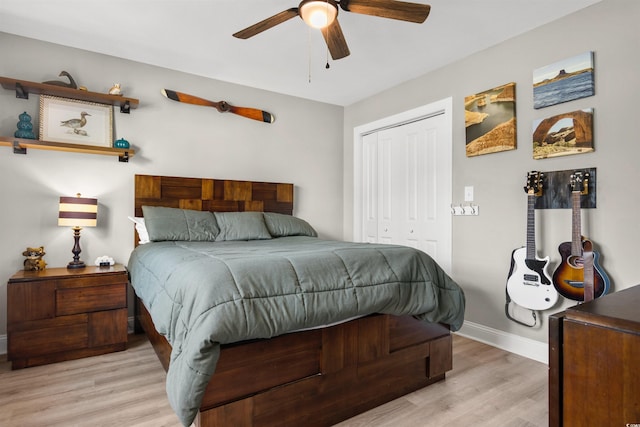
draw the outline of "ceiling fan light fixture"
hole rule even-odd
[[[318,28],[319,29],[324,28],[332,24],[336,18],[338,13],[337,4],[332,0],[304,0],[299,6],[300,15],[306,24],[314,28]]]

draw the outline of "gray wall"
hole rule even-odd
[[[592,239],[602,255],[601,264],[611,278],[614,291],[640,283],[635,247],[640,238],[638,189],[640,148],[635,133],[637,102],[640,95],[640,32],[637,22],[640,17],[640,3],[635,0],[605,0],[600,3],[353,105],[345,108],[344,183],[344,226],[346,239],[352,237],[353,181],[353,128],[366,123],[451,96],[454,104],[453,131],[453,202],[464,201],[464,186],[475,186],[475,201],[480,207],[479,217],[453,217],[453,276],[465,290],[467,297],[466,320],[502,331],[545,342],[547,338],[546,316],[576,302],[561,299],[555,307],[545,312],[545,323],[536,330],[510,322],[504,314],[505,286],[512,249],[525,245],[526,211],[526,196],[523,191],[527,170],[551,171],[597,167],[597,209],[582,210],[583,232]],[[517,100],[517,150],[469,158],[465,156],[464,97],[510,82],[516,82]],[[533,110],[532,89],[532,70],[586,51],[593,51],[595,56],[595,96],[538,110]],[[585,108],[594,108],[595,153],[533,161],[531,137],[533,120]],[[561,260],[556,248],[561,242],[571,240],[571,209],[537,211],[536,229],[538,254],[551,256],[550,274]],[[431,42],[446,43],[445,39]]]
[[[10,147],[0,147],[0,261],[0,336],[6,333],[6,283],[9,277],[22,267],[24,247],[45,245],[48,266],[65,266],[72,258],[73,237],[71,229],[56,226],[58,196],[80,194],[99,198],[99,226],[82,230],[82,259],[90,263],[106,253],[125,265],[133,245],[133,225],[126,218],[133,213],[133,190],[134,174],[150,174],[286,182],[295,183],[295,214],[310,221],[323,237],[342,238],[342,154],[343,108],[254,89],[79,50],[0,33],[0,75],[37,82],[54,79],[61,70],[68,70],[80,84],[95,92],[106,92],[114,82],[120,82],[126,95],[140,100],[140,105],[128,115],[114,112],[115,138],[124,137],[136,147],[137,155],[128,163],[119,163],[116,157],[34,150],[30,150],[26,156],[13,154]],[[275,124],[266,124],[208,108],[181,104],[166,99],[159,93],[162,88],[179,90],[213,100],[228,100],[232,105],[262,108],[276,115]],[[0,135],[13,136],[20,112],[27,111],[38,125],[39,96],[32,96],[26,101],[15,98],[15,92],[0,89]]]

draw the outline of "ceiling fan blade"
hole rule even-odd
[[[294,17],[298,16],[298,8],[290,8],[244,29],[232,35],[235,37],[242,39],[247,39],[273,27],[286,21]]]
[[[230,112],[241,116],[247,118],[267,123],[272,123],[275,121],[275,117],[270,113],[259,109],[243,107],[236,107],[229,104],[225,101],[216,102],[208,100],[184,93],[162,88],[161,93],[169,99],[179,102],[216,108],[220,112]]]
[[[356,13],[381,17],[417,23],[423,23],[429,15],[430,9],[430,5],[391,0],[341,0],[339,3],[341,8],[346,11]]]
[[[350,55],[350,52],[340,26],[337,19],[329,26],[321,29],[329,50],[333,59],[336,60],[343,58]]]

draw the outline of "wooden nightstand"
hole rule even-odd
[[[7,306],[8,358],[15,369],[96,355],[126,349],[127,337],[127,292],[128,276],[125,267],[117,264],[106,268],[91,266],[82,269],[52,268],[41,271],[19,271],[9,279],[7,287]]]

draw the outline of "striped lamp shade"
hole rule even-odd
[[[78,192],[77,197],[60,197],[58,224],[60,226],[83,227],[95,227],[97,224],[97,209],[98,203],[96,198],[83,198]]]

